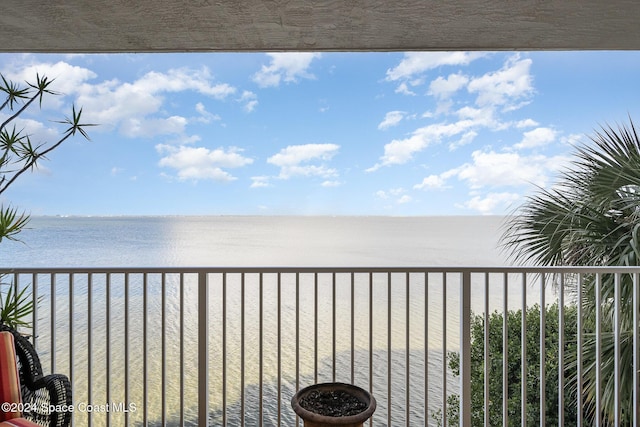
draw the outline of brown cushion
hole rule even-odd
[[[15,418],[8,421],[2,422],[0,422],[0,427],[41,427],[41,426],[24,418]]]
[[[0,422],[21,417],[20,408],[21,399],[20,386],[20,381],[17,368],[15,348],[13,335],[9,332],[4,331],[0,333],[0,404],[4,404],[0,409]],[[16,405],[7,405],[3,403],[13,403]],[[4,422],[0,426],[4,427]]]

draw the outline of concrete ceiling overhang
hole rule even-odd
[[[202,51],[398,51],[421,50],[636,50],[640,49],[640,0],[463,0],[457,1],[397,0],[244,0],[9,0],[4,2],[0,20],[1,52],[177,52]]]

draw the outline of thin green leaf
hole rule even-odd
[[[31,218],[25,213],[19,213],[17,209],[12,207],[6,207],[0,206],[0,243],[5,238],[12,241],[20,241],[17,236],[26,226]]]

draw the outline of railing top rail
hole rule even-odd
[[[640,273],[640,266],[627,267],[623,266],[544,266],[421,266],[354,267],[332,267],[322,266],[316,267],[272,266],[264,267],[50,267],[40,267],[32,268],[26,267],[14,268],[0,267],[0,274],[75,274],[90,273],[94,274],[107,273],[113,274],[138,273],[160,274],[165,273],[272,273],[432,273],[572,273]]]

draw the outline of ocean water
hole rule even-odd
[[[501,266],[507,264],[507,258],[499,249],[500,226],[505,218],[494,216],[412,217],[374,217],[222,216],[178,217],[34,217],[20,236],[24,243],[4,242],[0,245],[0,267],[73,267],[214,266]]]
[[[498,247],[503,217],[221,217],[35,217],[21,236],[25,243],[3,242],[0,246],[0,267],[168,267],[301,266],[305,267],[502,266],[509,263]],[[145,305],[149,308],[147,345],[148,393],[148,423],[158,424],[162,410],[161,351],[162,336],[167,338],[165,403],[168,425],[178,424],[180,381],[176,376],[182,364],[185,368],[184,401],[187,424],[194,423],[197,404],[197,356],[194,346],[187,346],[184,362],[179,360],[179,317],[184,317],[186,343],[196,343],[197,331],[196,284],[188,281],[185,286],[185,311],[181,313],[177,277],[167,277],[165,300],[166,325],[161,324],[162,289],[157,277],[149,277],[147,301],[143,297],[143,280],[132,276],[126,306],[123,278],[112,277],[108,301],[106,280],[99,275],[90,283],[80,275],[72,284],[64,277],[58,277],[54,293],[46,277],[39,278],[38,293],[44,300],[39,310],[38,348],[46,371],[72,375],[75,401],[99,405],[106,403],[106,365],[109,361],[111,403],[135,403],[139,411],[128,415],[130,423],[142,424],[144,352],[141,314]],[[367,384],[370,357],[374,362],[374,393],[379,392],[379,409],[372,425],[387,425],[386,413],[391,405],[393,424],[404,425],[406,414],[401,405],[408,381],[411,385],[410,425],[436,425],[424,412],[424,365],[428,353],[429,411],[437,411],[441,404],[443,327],[439,320],[448,310],[447,349],[456,348],[458,307],[455,283],[448,292],[449,303],[442,307],[442,289],[438,274],[429,279],[429,303],[425,296],[423,279],[418,278],[409,296],[401,285],[393,293],[390,307],[384,274],[374,282],[374,331],[373,354],[369,352],[368,309],[363,301],[369,297],[368,277],[355,277],[356,316],[355,379],[362,385]],[[212,280],[210,303],[210,400],[212,425],[222,424],[222,353],[226,351],[227,389],[227,425],[239,425],[240,395],[245,395],[245,425],[257,425],[259,383],[263,386],[264,426],[278,425],[277,406],[282,406],[281,425],[295,425],[295,417],[287,404],[296,382],[295,278],[282,277],[282,314],[276,311],[277,284],[275,276],[264,277],[264,335],[261,339],[257,328],[258,284],[255,277],[246,277],[246,323],[243,335],[247,352],[243,391],[239,380],[241,339],[239,277],[228,277],[225,349],[220,331],[222,295],[220,279]],[[318,348],[319,378],[328,381],[334,368],[340,381],[349,377],[351,359],[349,330],[337,326],[336,345],[332,348],[331,289],[330,277],[320,279]],[[302,326],[298,380],[304,385],[313,380],[313,351],[308,338],[314,333],[308,324]],[[337,322],[350,322],[348,278],[339,278]],[[301,319],[309,319],[314,297],[312,289],[304,283],[300,286]],[[74,413],[75,425],[106,425],[105,414]],[[404,347],[406,327],[412,330],[410,358],[414,374],[408,379],[403,368],[407,355]],[[122,413],[111,414],[111,425],[122,425],[127,421]],[[264,359],[259,363],[256,350],[260,338],[265,344]],[[280,367],[276,351],[279,321],[282,344]],[[128,339],[123,332],[127,308],[131,324]],[[391,387],[395,401],[391,404],[385,400],[387,387]],[[429,320],[429,337],[426,343],[424,328],[425,312]],[[51,307],[56,307],[56,325],[49,323]],[[448,377],[449,391],[456,391],[456,378]],[[123,351],[125,338],[129,343],[128,363]],[[124,397],[125,379],[128,375],[129,398]],[[387,314],[392,318],[393,330],[387,330]],[[473,306],[480,307],[485,297],[481,294]],[[387,366],[391,366],[392,383],[388,385]],[[495,289],[495,301],[500,302],[501,289]],[[73,322],[73,335],[69,337],[69,322]],[[92,343],[87,338],[89,329],[93,330]],[[283,382],[276,384],[279,369]],[[56,331],[55,343],[51,343],[52,331]],[[277,403],[278,387],[282,400]],[[88,379],[88,365],[93,366]]]

